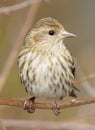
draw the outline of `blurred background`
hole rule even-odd
[[[84,76],[90,75],[95,73],[95,17],[95,0],[40,0],[0,0],[0,98],[14,98],[19,99],[25,97],[27,98],[28,96],[21,84],[19,78],[18,74],[17,61],[17,53],[23,41],[25,34],[29,29],[31,27],[41,18],[49,16],[57,19],[64,25],[65,29],[77,35],[77,36],[76,40],[75,38],[65,39],[65,43],[68,47],[72,54],[75,59],[75,61],[77,69],[76,77],[78,79]],[[95,105],[87,105],[83,106],[61,110],[61,114],[57,117],[54,115],[52,111],[48,110],[38,110],[38,108],[34,114],[30,114],[20,108],[4,106],[0,106],[0,119],[14,119],[21,120],[19,119],[32,120],[57,121],[74,122],[75,120],[78,122],[95,123]],[[94,97],[95,93],[95,79],[90,80],[82,83],[82,84],[76,86],[80,89],[80,93],[77,93],[78,97],[78,99],[83,98],[87,98]],[[24,2],[25,7],[21,5],[23,5]],[[12,130],[15,130],[15,128],[12,128]],[[16,128],[16,130],[19,130],[19,128]],[[7,7],[9,7],[8,9],[7,11]]]

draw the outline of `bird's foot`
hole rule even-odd
[[[55,100],[52,104],[52,109],[54,113],[56,116],[60,114],[60,112],[59,101]]]
[[[35,112],[35,108],[32,107],[32,105],[35,101],[35,97],[33,97],[31,98],[27,100],[25,100],[23,107],[25,111],[26,109],[28,113],[34,113]]]

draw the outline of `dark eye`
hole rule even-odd
[[[49,35],[54,35],[55,33],[55,31],[54,30],[50,30],[49,33]]]

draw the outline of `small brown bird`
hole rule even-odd
[[[22,82],[27,92],[32,96],[31,100],[34,101],[35,98],[52,99],[58,100],[62,100],[65,96],[69,95],[70,96],[76,97],[76,95],[74,92],[75,88],[77,90],[74,86],[75,70],[74,62],[71,54],[67,48],[64,44],[63,40],[67,37],[75,37],[75,35],[66,31],[62,25],[55,19],[48,17],[47,17],[38,21],[35,26],[31,29],[29,33],[26,35],[24,43],[21,48],[19,52],[18,61],[19,74]]]

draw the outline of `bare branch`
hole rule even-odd
[[[91,74],[80,79],[75,82],[76,86],[78,84],[82,84],[81,83],[91,79],[95,78],[95,73],[94,73],[92,74]]]
[[[12,127],[17,128],[24,128],[29,129],[29,128],[33,129],[31,128],[36,129],[61,129],[76,130],[95,130],[95,125],[87,123],[72,121],[68,122],[64,122],[50,121],[39,121],[35,120],[37,121],[23,120],[13,120],[7,119],[9,120],[2,119],[2,121],[5,126],[5,127],[10,128],[14,128]]]
[[[84,99],[72,101],[73,100],[65,102],[63,103],[62,101],[59,105],[58,103],[60,109],[69,108],[73,107],[78,106],[89,104],[95,103],[95,98],[92,98],[88,99]],[[9,99],[0,99],[0,105],[3,105],[14,106],[23,108],[25,101],[23,100]],[[53,105],[52,107],[52,103],[40,103],[36,102],[32,104],[31,105],[32,108],[45,109],[52,109]]]
[[[0,10],[0,14],[5,13],[5,14],[8,13],[18,10],[25,8],[32,4],[36,4],[35,3],[39,1],[37,0],[33,1],[35,0],[26,0],[22,2],[11,6],[5,7],[1,7]]]
[[[24,24],[22,29],[21,30],[20,34],[18,34],[18,38],[11,51],[10,52],[8,57],[2,70],[2,73],[0,75],[0,91],[1,91],[7,79],[11,69],[14,64],[15,61],[17,57],[17,52],[19,49],[19,48],[23,42],[23,40],[25,36],[25,35],[29,29],[33,22],[37,12],[40,4],[41,2],[41,0],[39,0],[35,5],[31,6],[27,14],[26,20]]]

